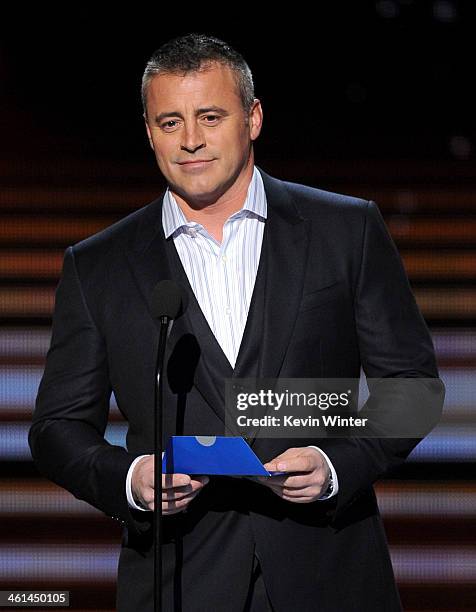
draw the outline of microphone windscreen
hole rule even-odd
[[[173,320],[186,309],[186,295],[184,291],[178,284],[171,280],[162,280],[154,287],[151,298],[152,315],[157,318],[165,316]]]

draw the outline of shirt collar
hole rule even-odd
[[[253,173],[248,189],[246,197],[242,209],[230,216],[234,218],[255,215],[264,221],[267,217],[267,204],[265,191],[263,181],[261,175],[255,165]],[[168,187],[163,198],[162,217],[162,221],[165,237],[168,238],[179,229],[185,226],[196,226],[197,223],[188,221]]]

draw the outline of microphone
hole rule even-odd
[[[153,317],[160,320],[160,329],[155,376],[154,446],[154,612],[162,611],[162,586],[161,582],[162,572],[162,554],[161,550],[162,534],[161,508],[162,504],[162,458],[163,416],[163,370],[167,333],[170,322],[185,312],[188,303],[186,291],[172,280],[163,280],[154,287],[151,297],[151,309]]]
[[[179,316],[184,313],[187,307],[188,303],[187,295],[183,288],[172,280],[163,280],[156,284],[152,292],[151,301],[152,315],[156,318],[160,318],[175,319]]]

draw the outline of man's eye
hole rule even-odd
[[[220,118],[216,115],[208,115],[203,118],[205,119],[207,123],[213,123],[219,119]]]
[[[173,120],[169,120],[161,124],[161,128],[164,129],[169,130],[175,128],[177,124],[177,121]]]

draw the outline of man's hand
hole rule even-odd
[[[293,472],[289,476],[285,475],[268,477],[264,476],[257,477],[259,481],[268,487],[279,496],[286,500],[296,503],[309,503],[318,499],[327,489],[330,477],[330,471],[326,459],[317,449],[305,447],[288,449],[263,466],[269,471],[280,471]]]
[[[209,476],[190,476],[186,474],[162,474],[162,515],[169,515],[178,513],[186,509],[188,505],[205,485],[209,482]],[[138,461],[134,468],[131,479],[131,486],[133,497],[137,503],[150,510],[154,510],[154,456],[152,455]]]

